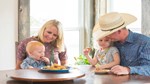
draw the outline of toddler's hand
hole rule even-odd
[[[95,65],[95,69],[98,70],[100,70],[101,69],[99,65]]]
[[[91,50],[91,48],[85,48],[83,52],[84,52],[84,55],[88,55]]]
[[[105,68],[101,67],[101,65],[97,64],[96,64],[95,67],[96,70],[101,70]]]

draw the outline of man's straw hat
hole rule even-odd
[[[104,37],[109,35],[125,27],[131,23],[137,20],[138,19],[134,16],[126,13],[122,13],[113,12],[109,13],[108,13],[100,17],[99,21],[94,27],[93,32],[93,36],[95,40],[97,40]]]

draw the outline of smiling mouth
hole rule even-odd
[[[48,42],[51,42],[53,40],[49,38],[44,39]]]

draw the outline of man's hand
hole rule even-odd
[[[121,66],[119,65],[117,65],[111,68],[111,72],[118,75],[123,75],[131,73],[130,72],[130,68]]]

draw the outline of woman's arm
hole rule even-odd
[[[21,69],[20,64],[23,62],[21,60],[17,59],[16,60],[16,69]]]
[[[60,64],[62,65],[66,65],[68,63],[67,59],[68,61],[68,57],[66,52],[67,52],[65,48],[65,51],[60,53],[59,54]]]
[[[31,39],[26,39],[22,41],[21,41],[17,47],[17,49],[16,56],[17,54],[16,59],[16,69],[21,69],[20,66],[20,65],[26,57],[27,56],[26,49],[26,45],[30,40]]]
[[[63,60],[59,62],[62,64],[60,65],[64,65],[63,66],[67,64],[67,60]]]

